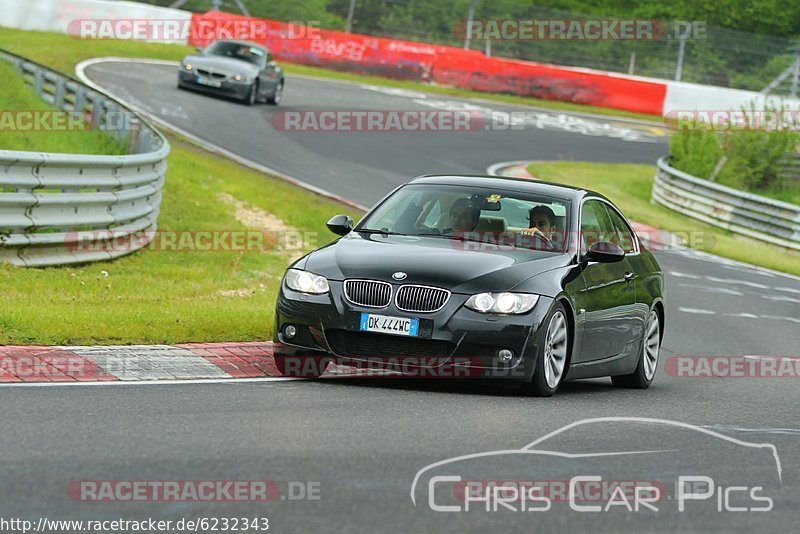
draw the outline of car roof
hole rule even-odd
[[[409,183],[420,184],[457,185],[467,185],[501,189],[507,189],[541,194],[549,196],[579,200],[586,196],[595,196],[605,199],[603,195],[590,190],[569,185],[522,178],[518,178],[488,175],[468,174],[442,174],[438,175],[423,175],[414,179]]]

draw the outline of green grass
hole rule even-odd
[[[108,40],[77,40],[65,35],[44,32],[24,31],[0,27],[0,47],[71,74],[76,64],[87,59],[106,56],[161,59],[178,61],[187,54],[196,52],[194,48],[180,45]],[[587,113],[660,122],[661,117],[613,109],[511,95],[479,92],[438,86],[416,82],[395,80],[382,77],[356,74],[302,65],[282,63],[288,75],[307,75],[352,82],[409,89],[435,94],[469,98],[477,98],[510,104],[539,107],[563,111]]]
[[[689,236],[688,246],[721,256],[800,276],[800,255],[781,248],[766,244],[687,217],[650,201],[655,167],[650,165],[559,162],[530,164],[529,171],[539,179],[582,187],[596,191],[608,197],[632,220],[684,236]]]
[[[100,57],[114,56],[118,57],[145,58],[180,61],[186,54],[195,52],[194,48],[181,45],[152,43],[137,41],[93,40],[80,40],[61,34],[46,32],[18,30],[0,27],[0,47],[9,51],[46,65],[74,77],[74,66],[85,60]]]
[[[0,282],[4,288],[0,300],[0,344],[57,344],[162,343],[264,340],[272,337],[276,289],[290,259],[276,252],[240,251],[168,251],[144,250],[116,260],[83,266],[34,269],[0,265]],[[320,246],[336,237],[325,228],[325,222],[332,214],[345,213],[358,218],[358,213],[337,203],[215,157],[172,138],[173,147],[159,222],[160,231],[246,230],[235,216],[234,208],[218,200],[216,194],[225,193],[276,216],[308,237],[307,249]]]
[[[12,65],[4,61],[0,61],[0,79],[4,80],[3,88],[0,92],[0,113],[3,117],[0,121],[0,149],[10,150],[67,153],[90,153],[112,155],[125,154],[125,145],[117,142],[103,132],[87,130],[53,131],[26,130],[29,119],[24,120],[14,112],[51,111],[57,109],[39,99],[32,88],[25,84]],[[13,125],[19,125],[21,129],[15,129]]]

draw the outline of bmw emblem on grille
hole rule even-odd
[[[401,281],[407,278],[407,273],[399,271],[392,274],[392,278],[396,280]]]

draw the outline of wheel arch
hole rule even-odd
[[[564,293],[555,298],[555,301],[561,303],[564,308],[565,308],[567,321],[568,331],[570,338],[569,349],[564,371],[564,376],[566,377],[572,362],[572,356],[575,349],[576,342],[575,335],[575,324],[576,320],[574,307],[567,296]]]
[[[665,307],[662,299],[659,298],[654,301],[653,308],[656,312],[659,320],[660,339],[663,343],[664,332],[665,330]]]

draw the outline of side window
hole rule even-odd
[[[615,237],[613,242],[620,246],[626,253],[631,253],[635,252],[635,238],[621,215],[617,211],[608,206],[607,211],[614,227]]]
[[[584,253],[596,243],[602,241],[611,241],[615,234],[613,225],[609,217],[604,203],[596,200],[589,200],[584,203],[581,212],[581,252]]]

